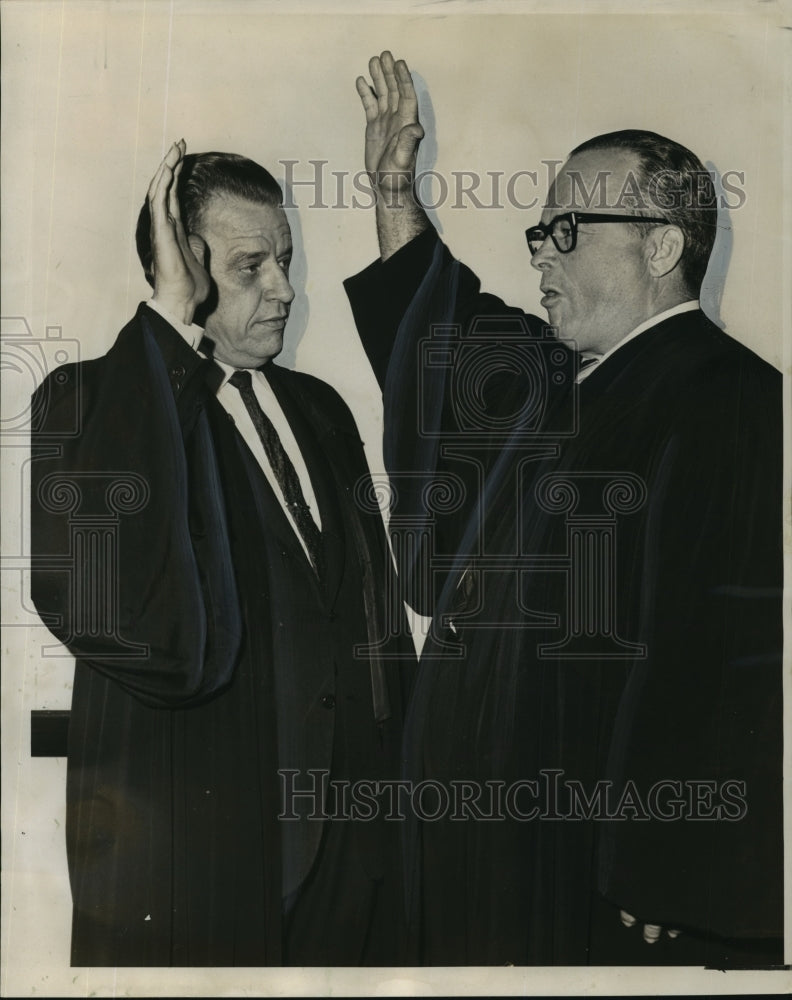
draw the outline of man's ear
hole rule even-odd
[[[207,245],[201,236],[196,233],[192,233],[187,237],[188,244],[193,254],[197,261],[202,267],[206,267],[207,263]]]
[[[650,232],[647,238],[647,268],[653,277],[662,277],[672,271],[678,264],[684,251],[685,239],[683,232],[678,226],[670,224],[657,227]]]

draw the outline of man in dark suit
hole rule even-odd
[[[186,156],[183,140],[171,147],[150,186],[138,228],[138,251],[154,291],[104,357],[55,370],[35,393],[32,491],[33,599],[45,623],[77,658],[68,744],[67,847],[73,901],[72,964],[132,966],[399,965],[402,911],[397,831],[371,808],[362,818],[351,818],[343,784],[397,776],[404,695],[415,647],[388,602],[390,559],[380,514],[366,499],[367,468],[362,444],[347,406],[327,383],[275,365],[294,293],[288,278],[292,245],[279,185],[265,169],[241,156],[214,153]]]
[[[440,243],[413,191],[417,147],[423,135],[409,69],[386,52],[370,61],[371,81],[356,81],[366,114],[366,167],[376,188],[380,259],[345,284],[359,330],[384,392],[386,463],[398,495],[392,519],[407,594],[421,612],[434,615],[404,730],[409,776],[465,791],[464,807],[428,823],[417,817],[407,841],[411,930],[427,964],[773,964],[782,959],[781,612],[782,577],[781,380],[779,373],[708,320],[697,299],[716,233],[713,181],[693,153],[671,140],[637,129],[598,137],[575,149],[556,176],[540,221],[526,235],[550,324],[481,292],[477,278]],[[452,502],[431,507],[431,485],[457,492]]]

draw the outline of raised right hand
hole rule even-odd
[[[154,299],[173,316],[188,325],[192,322],[195,310],[208,296],[210,288],[210,278],[203,264],[207,246],[198,234],[186,235],[182,222],[177,194],[179,177],[186,148],[185,140],[181,139],[171,146],[150,183],[147,196],[151,221],[151,240],[153,257]]]
[[[415,172],[418,146],[424,135],[424,130],[418,119],[418,102],[410,73],[405,60],[394,61],[391,52],[387,50],[369,60],[371,86],[362,75],[356,79],[356,87],[366,114],[365,147],[365,165],[375,189],[386,199],[411,190]]]

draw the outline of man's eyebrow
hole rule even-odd
[[[274,253],[273,247],[268,247],[262,248],[239,248],[229,252],[227,259],[228,263],[235,263],[243,260],[258,259],[263,259]],[[291,256],[293,252],[293,247],[288,244],[277,257]]]
[[[271,249],[238,249],[230,253],[227,258],[227,262],[231,265],[235,265],[244,261],[255,261],[262,260],[271,255]]]

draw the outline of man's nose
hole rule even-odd
[[[291,303],[295,296],[295,292],[289,281],[287,274],[279,264],[274,263],[265,276],[265,293],[267,298],[287,304]]]
[[[558,252],[552,239],[548,233],[539,249],[532,255],[530,263],[533,267],[540,270],[547,269],[557,262]]]

